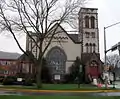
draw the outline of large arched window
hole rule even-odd
[[[93,44],[93,52],[95,52],[96,48],[96,46],[94,42]]]
[[[62,76],[65,72],[65,67],[66,69],[65,65],[66,67],[66,62],[67,58],[66,54],[62,48],[61,50],[61,48],[56,46],[56,47],[51,48],[50,52],[49,50],[46,56],[47,64],[50,69],[51,72],[53,76],[53,79],[55,79],[54,76],[56,75],[60,75],[61,78],[61,74]]]
[[[95,28],[95,17],[93,16],[90,18],[91,22],[91,28]]]
[[[86,46],[86,53],[88,53],[89,49],[88,48],[89,46],[87,42],[85,46]]]
[[[85,16],[85,28],[89,28],[89,16]]]

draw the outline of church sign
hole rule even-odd
[[[54,79],[56,80],[60,80],[60,75],[56,74],[58,75],[54,75]]]

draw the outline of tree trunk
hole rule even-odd
[[[42,88],[42,81],[41,76],[42,66],[43,60],[42,53],[42,49],[43,39],[41,39],[40,43],[40,47],[39,51],[40,51],[38,56],[37,65],[37,75],[36,76],[37,86],[38,90],[40,88]]]
[[[42,58],[39,63],[38,61],[37,67],[37,71],[36,78],[37,88],[39,88],[37,89],[42,88],[42,81],[41,76],[42,64]]]

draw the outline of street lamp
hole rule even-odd
[[[106,55],[109,50],[106,50],[106,29],[116,25],[119,24],[120,24],[120,22],[119,22],[112,24],[106,27],[104,27],[104,48],[105,60],[105,66],[106,64]]]
[[[107,62],[106,57],[107,59],[106,55],[108,51],[110,51],[110,49],[108,50],[106,50],[106,29],[116,25],[119,24],[120,24],[120,22],[119,22],[112,24],[106,27],[104,27],[104,48],[105,60],[105,67],[107,64],[106,60]],[[106,78],[105,81],[105,86],[107,89],[107,77],[104,78]],[[107,73],[107,69],[105,69],[104,72]]]
[[[116,80],[115,76],[115,72],[113,70],[112,74],[113,72],[113,88],[115,88],[115,80]]]

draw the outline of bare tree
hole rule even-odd
[[[116,54],[108,56],[107,57],[107,64],[114,67],[114,68],[119,67],[120,63],[120,56]]]
[[[29,58],[32,58],[37,68],[37,86],[38,88],[42,87],[41,77],[42,61],[44,54],[51,43],[52,40],[54,36],[59,25],[65,22],[69,23],[70,19],[70,17],[73,13],[74,11],[78,11],[83,4],[86,3],[86,0],[1,0],[0,3],[0,24],[1,30],[5,30],[9,31],[12,35],[17,44],[21,51],[27,55],[28,55]],[[39,53],[38,58],[33,58],[29,56],[26,52],[21,46],[19,42],[19,38],[18,40],[16,36],[17,31],[27,35],[28,37],[32,39],[35,45],[39,49]],[[36,35],[38,35],[37,41],[32,37],[29,31],[29,29],[33,30]],[[45,47],[43,49],[43,43],[46,41],[44,40],[48,37],[50,37],[50,38]],[[54,26],[56,24],[55,28],[51,30],[52,26]]]

